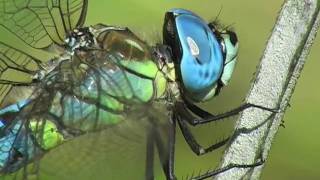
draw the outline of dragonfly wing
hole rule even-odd
[[[33,48],[40,49],[48,47],[53,43],[61,45],[64,44],[64,40],[67,33],[75,28],[83,25],[86,14],[88,2],[87,0],[59,0],[61,1],[51,0],[46,1],[40,0],[31,0],[27,1],[23,0],[2,0],[0,3],[0,26],[19,38]]]
[[[64,44],[64,40],[67,34],[73,29],[77,27],[81,27],[84,23],[88,4],[88,0],[59,0],[61,1],[51,0],[46,1],[38,0],[31,0],[27,1],[23,0],[1,0],[0,3],[0,64],[0,103],[12,88],[17,85],[27,85],[31,83],[32,79],[36,72],[40,68],[41,64],[47,62],[54,57],[54,53],[62,53],[63,48],[58,48],[58,46]],[[48,49],[52,45],[59,45],[55,48]]]
[[[52,179],[88,179],[91,177],[98,179],[102,177],[106,179],[145,179],[146,163],[146,150],[148,134],[148,129],[147,129],[149,121],[140,119],[138,120],[128,118],[126,122],[106,129],[102,131],[88,134],[64,144],[50,152],[41,160],[40,173],[40,177]],[[155,152],[155,169],[161,173],[161,169],[156,151]]]
[[[60,64],[55,71],[51,71],[54,76],[48,75],[47,83],[49,87],[44,89],[40,86],[40,93],[21,111],[16,116],[12,124],[22,123],[26,130],[20,132],[10,152],[18,150],[21,159],[14,159],[8,166],[9,172],[15,171],[18,166],[22,167],[21,175],[35,175],[45,179],[70,179],[76,176],[80,179],[88,179],[94,171],[98,177],[111,177],[111,179],[130,179],[131,175],[139,179],[145,179],[145,174],[147,142],[151,130],[158,129],[163,135],[168,134],[165,129],[168,122],[165,103],[153,102],[157,95],[156,81],[159,70],[155,68],[155,73],[142,74],[143,67],[150,67],[150,60],[144,60],[139,63],[132,60],[126,64],[124,59],[107,53],[100,59],[96,57],[86,61],[75,58]],[[64,135],[65,143],[58,146],[52,146],[46,143],[46,136],[55,134],[56,129]],[[58,127],[48,133],[43,125],[49,122],[53,123]],[[155,160],[158,164],[157,169],[161,169],[157,154],[155,153]],[[29,169],[34,166],[35,173],[24,171],[24,168]],[[36,139],[36,143],[26,143],[28,139]],[[44,155],[43,149],[49,149]],[[33,131],[32,127],[39,127]],[[128,173],[121,173],[125,169]],[[29,161],[34,163],[28,166]],[[75,63],[79,60],[80,64]]]
[[[0,105],[3,99],[11,89],[14,86],[29,85],[33,77],[37,71],[40,67],[41,61],[38,59],[18,49],[0,42]]]
[[[14,172],[22,165],[23,168],[13,174],[4,176],[8,179],[14,177],[18,179],[25,177],[32,179],[33,175],[40,179],[67,179],[88,179],[94,177],[94,179],[104,178],[111,179],[146,179],[146,164],[147,144],[149,136],[155,129],[160,132],[165,147],[168,132],[167,119],[163,112],[159,112],[153,108],[146,106],[139,111],[133,112],[127,116],[125,120],[120,123],[106,127],[105,129],[94,132],[84,134],[80,136],[67,138],[65,140],[66,142],[46,152],[39,148],[39,144],[34,142],[35,134],[27,130],[32,121],[16,121],[13,130],[16,129],[15,134],[5,135],[5,139],[9,144],[0,152],[1,156],[11,154],[13,160],[9,164],[7,172]],[[163,174],[156,148],[154,148],[154,166],[155,174]],[[40,128],[43,123],[49,119],[40,118],[36,120],[39,125],[39,133],[46,131]],[[33,119],[26,114],[21,117]],[[25,154],[28,154],[28,159],[23,159]],[[43,113],[40,117],[47,117]],[[20,162],[17,158],[21,158]]]

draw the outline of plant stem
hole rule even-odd
[[[270,150],[272,142],[282,122],[285,110],[291,97],[315,37],[320,23],[319,4],[317,0],[287,0],[283,5],[264,52],[254,80],[247,96],[246,102],[271,108],[280,108],[280,113],[273,113],[255,108],[246,109],[240,116],[235,127],[235,134],[225,152],[220,167],[224,167],[231,163],[240,165],[247,164],[252,164],[260,160],[258,158],[266,159]],[[218,175],[215,178],[219,180],[226,179],[259,179],[263,168],[263,165],[252,168],[234,168]]]

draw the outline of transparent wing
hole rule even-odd
[[[52,151],[41,160],[40,173],[40,177],[51,179],[86,179],[93,177],[96,179],[102,178],[109,179],[145,179],[146,167],[146,162],[147,130],[145,125],[149,123],[148,121],[138,120],[128,118],[126,123],[120,124],[116,126],[108,128],[102,131],[80,137],[57,148]],[[161,168],[159,165],[155,165],[155,169],[161,172]],[[159,163],[156,152],[154,161]]]
[[[62,45],[67,33],[76,27],[82,26],[84,22],[88,3],[87,0],[50,0],[46,1],[40,0],[1,0],[0,3],[0,84],[0,103],[12,88],[13,86],[30,84],[35,73],[40,67],[41,63],[46,62],[54,56],[41,50],[47,51],[50,45]]]
[[[5,96],[6,96],[13,86],[26,85],[31,83],[32,78],[40,67],[41,62],[40,60],[25,53],[18,49],[5,44],[0,41],[0,104]]]
[[[37,49],[41,49],[47,47],[53,43],[62,45],[66,35],[68,32],[76,27],[83,25],[85,19],[88,2],[87,0],[50,0],[46,1],[40,0],[0,0],[0,26],[13,34],[30,46]]]
[[[3,150],[0,154],[10,154],[9,159],[3,168],[5,173],[20,171],[11,176],[7,176],[9,179],[13,177],[35,176],[46,179],[69,179],[77,177],[82,180],[91,177],[109,177],[113,179],[145,179],[147,143],[151,129],[158,128],[161,134],[167,134],[166,125],[167,120],[165,103],[154,106],[152,100],[156,96],[155,77],[151,73],[143,74],[143,68],[150,67],[145,65],[150,63],[151,59],[123,59],[121,55],[99,50],[83,52],[81,57],[76,56],[70,61],[66,61],[59,64],[37,88],[39,92],[34,99],[26,106],[11,120],[4,116],[7,120],[7,129],[13,130],[19,124],[19,130],[15,135],[16,139]],[[51,146],[45,137],[54,135],[57,142],[57,132],[64,137],[62,145]],[[5,138],[9,137],[8,131],[1,130]],[[47,123],[55,124],[47,132]],[[133,63],[133,67],[123,62]],[[135,53],[142,57],[141,53]],[[48,86],[43,88],[44,83]],[[124,169],[128,173],[123,173]]]
[[[6,179],[23,179],[23,177],[28,177],[25,179],[32,179],[36,177],[40,179],[46,179],[50,180],[59,179],[65,180],[70,179],[87,179],[91,178],[96,179],[104,178],[109,179],[145,179],[147,146],[148,130],[150,123],[148,119],[136,119],[128,117],[125,122],[106,128],[102,130],[81,135],[68,140],[64,143],[49,151],[43,152],[38,145],[32,143],[32,136],[25,131],[20,133],[15,142],[15,147],[25,147],[23,153],[29,152],[40,153],[28,161],[22,161],[23,167],[17,172],[15,168],[12,174],[7,174],[2,177]],[[155,150],[155,172],[162,173],[157,154]],[[10,148],[10,153],[16,153],[14,157],[24,157],[17,154],[16,148]],[[23,127],[28,127],[27,122]],[[23,144],[20,143],[23,139]],[[10,168],[14,168],[12,165]]]

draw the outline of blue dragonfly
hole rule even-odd
[[[51,0],[47,1],[33,0],[1,0],[0,5],[0,26],[2,30],[16,37],[25,48],[14,47],[8,40],[0,39],[0,95],[1,99],[0,122],[0,173],[9,174],[24,168],[23,178],[27,178],[28,170],[27,165],[34,162],[37,168],[40,159],[55,148],[73,139],[92,133],[103,131],[113,132],[121,137],[130,140],[134,134],[127,133],[143,130],[146,136],[145,179],[154,179],[153,165],[155,147],[157,150],[163,171],[167,179],[176,179],[174,171],[175,138],[177,122],[187,143],[195,154],[203,155],[227,144],[229,137],[206,148],[200,145],[189,128],[188,124],[194,126],[221,120],[226,117],[232,116],[247,108],[253,107],[275,112],[275,110],[252,104],[244,104],[226,113],[214,115],[198,107],[196,103],[207,101],[218,95],[221,89],[229,83],[237,60],[238,40],[234,31],[219,28],[214,22],[208,23],[192,12],[184,9],[173,9],[166,12],[163,28],[163,43],[151,46],[142,40],[127,28],[99,24],[87,27],[83,27],[88,4],[88,0]],[[232,165],[193,178],[203,179],[234,167],[249,167],[253,165]],[[35,54],[40,51],[51,55],[40,58]],[[137,125],[138,129],[131,126]]]

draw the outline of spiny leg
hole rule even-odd
[[[160,135],[156,127],[155,128],[153,123],[151,127],[148,131],[147,136],[147,145],[146,156],[147,154],[146,161],[146,180],[154,180],[154,154],[155,148],[154,150],[155,144],[158,150],[159,156],[159,157],[163,170],[166,176],[167,176],[168,172],[168,156],[166,152],[165,153],[165,148]]]
[[[212,122],[221,120],[225,118],[233,116],[238,114],[244,110],[248,108],[256,108],[268,111],[273,113],[277,113],[279,112],[279,108],[274,109],[265,107],[262,106],[249,103],[242,104],[242,105],[236,108],[224,113],[216,115],[209,115],[211,116],[205,115],[201,115],[196,112],[192,111],[196,106],[191,104],[185,103],[187,104],[181,103],[177,103],[178,108],[177,109],[182,113],[186,113],[191,114],[187,109],[187,108],[200,117],[201,118],[192,118],[194,119],[188,118],[186,119],[190,125],[195,126],[200,124],[204,124]],[[206,111],[202,110],[202,112],[206,112]],[[207,112],[208,115],[209,113]]]
[[[189,146],[195,154],[200,155],[202,155],[212,151],[219,148],[224,145],[228,142],[229,138],[226,138],[221,141],[211,145],[209,147],[205,148],[204,148],[198,143],[193,134],[190,130],[186,123],[184,119],[177,118],[182,133],[185,139]]]
[[[176,122],[175,117],[172,116],[170,119],[169,126],[169,138],[168,155],[168,173],[167,178],[169,178],[171,180],[176,180],[176,178],[174,174],[174,167],[175,149],[176,131]]]
[[[223,145],[229,140],[227,139],[213,145],[209,146],[208,148],[204,149],[198,144],[188,127],[186,121],[190,124],[194,126],[196,125],[209,123],[214,121],[218,121],[231,116],[236,115],[240,112],[248,108],[252,107],[261,109],[269,111],[274,113],[278,113],[280,111],[277,109],[273,109],[264,107],[257,105],[247,103],[242,105],[241,106],[230,111],[222,114],[217,115],[213,115],[201,109],[195,105],[190,103],[183,104],[181,103],[177,103],[176,109],[181,119],[178,119],[179,124],[182,132],[187,142],[191,148],[196,154],[200,153],[206,153],[211,151]],[[216,175],[234,168],[253,168],[261,165],[265,162],[261,157],[258,162],[251,164],[230,164],[222,168],[207,172],[208,173],[191,178],[193,180],[200,180],[215,176]],[[200,117],[200,118],[195,117],[194,114]]]
[[[159,154],[160,160],[162,164],[163,169],[166,176],[167,180],[176,180],[176,178],[174,174],[174,167],[175,139],[176,128],[176,124],[175,120],[171,117],[170,118],[168,130],[168,135],[167,139],[168,143],[165,147],[160,135],[160,134],[158,130],[156,132],[156,143]],[[166,147],[167,147],[167,149],[163,148]]]
[[[185,139],[189,146],[195,154],[200,155],[202,155],[212,151],[224,145],[228,142],[229,138],[227,138],[206,148],[204,148],[197,142],[189,128],[186,123],[184,119],[180,119],[180,117],[177,118],[177,119],[182,133]],[[205,178],[213,176],[217,174],[228,170],[229,169],[236,167],[247,167],[252,165],[237,165],[233,166],[231,165],[222,169],[214,170],[216,171],[211,171],[202,175],[194,177],[194,179],[205,179]]]
[[[251,164],[241,164],[243,165],[237,164],[233,164],[233,163],[221,168],[215,170],[209,171],[201,175],[197,176],[191,178],[191,180],[201,180],[214,177],[215,176],[226,171],[230,170],[234,168],[254,168],[258,166],[263,165],[265,161],[262,157],[260,157],[258,162]]]
[[[161,136],[157,127],[153,124],[149,131],[147,139],[147,150],[146,175],[146,179],[154,179],[153,170],[154,148],[155,144],[158,150],[159,156],[159,157],[162,167],[167,179],[170,180],[176,180],[176,178],[174,174],[174,163],[175,141],[175,130],[176,126],[175,121],[169,121],[168,144],[165,146],[161,138]],[[168,149],[165,148],[167,147]]]
[[[146,180],[153,180],[154,178],[154,146],[154,139],[153,134],[149,131],[147,131],[147,135],[146,150],[146,168],[145,176]]]

